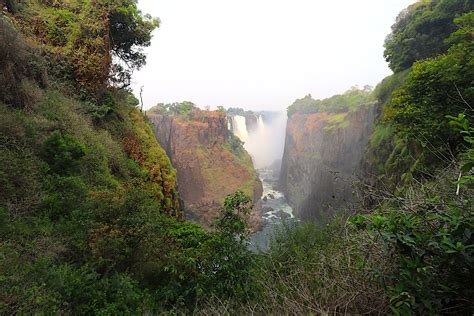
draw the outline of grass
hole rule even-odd
[[[332,114],[327,117],[327,124],[324,128],[325,131],[333,131],[337,129],[343,129],[349,127],[350,122],[347,120],[348,112],[343,113],[333,114]]]

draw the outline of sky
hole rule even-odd
[[[143,85],[144,108],[149,108],[159,103],[191,101],[201,107],[239,107],[252,110],[284,110],[296,100],[310,93],[315,98],[325,98],[345,91],[355,85],[375,85],[391,73],[383,57],[383,42],[399,12],[416,0],[194,0],[139,0],[138,6],[143,11],[161,19],[160,27],[154,31],[151,46],[145,49],[147,56],[147,65],[134,73],[132,85],[136,96]]]

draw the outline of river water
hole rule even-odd
[[[262,204],[264,224],[262,230],[251,235],[249,247],[252,251],[257,251],[267,252],[269,248],[269,244],[278,228],[282,226],[284,222],[293,221],[297,220],[293,214],[293,210],[286,200],[283,193],[276,189],[278,182],[278,174],[272,168],[262,168],[257,170],[263,187]]]

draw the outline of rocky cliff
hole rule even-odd
[[[253,197],[256,206],[249,218],[249,224],[252,230],[257,230],[261,222],[259,202],[262,192],[262,186],[253,167],[251,159],[247,152],[242,148],[233,148],[230,142],[230,135],[227,126],[227,119],[225,113],[194,109],[186,115],[175,115],[148,113],[148,117],[153,125],[156,137],[171,159],[172,163],[177,172],[179,192],[184,204],[186,216],[209,228],[213,218],[217,215],[225,196],[239,190],[243,191]]]
[[[353,111],[348,111],[339,113],[323,112],[305,114],[301,113],[293,113],[288,120],[286,134],[285,146],[280,179],[281,188],[297,215],[302,218],[313,218],[320,220],[333,214],[333,208],[351,200],[353,190],[350,179],[358,172],[363,155],[364,149],[369,139],[374,119],[374,106],[368,105]]]

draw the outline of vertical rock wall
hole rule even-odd
[[[154,127],[154,134],[171,159],[173,166],[177,170],[178,186],[181,198],[183,199],[185,212],[188,218],[195,220],[206,227],[210,227],[213,218],[217,216],[225,196],[240,190],[252,196],[257,206],[249,218],[249,224],[253,230],[257,230],[261,223],[259,203],[262,192],[262,186],[253,167],[251,159],[245,150],[234,152],[228,143],[229,132],[225,113],[199,110],[195,109],[187,117],[170,115],[148,114],[150,121]]]
[[[297,215],[304,219],[315,219],[321,221],[327,216],[333,215],[335,208],[351,200],[353,194],[352,180],[359,170],[364,151],[369,139],[372,129],[375,113],[373,105],[366,105],[354,112],[332,113],[325,112],[308,114],[295,113],[288,120],[286,134],[285,146],[280,179],[281,188]]]

